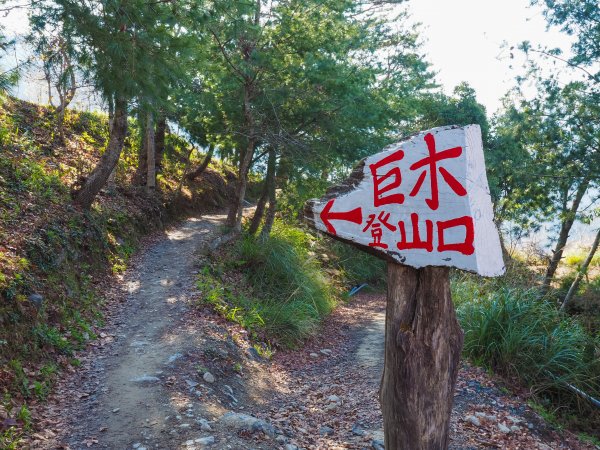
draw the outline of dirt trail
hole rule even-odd
[[[383,449],[383,428],[378,396],[384,357],[385,297],[380,294],[363,294],[350,304],[339,307],[326,322],[322,334],[311,341],[300,351],[276,355],[272,372],[286,373],[287,390],[275,396],[271,409],[271,418],[288,426],[296,444],[305,448],[332,449]],[[499,382],[482,370],[463,363],[457,383],[451,420],[450,450],[494,449],[492,448],[537,450],[572,449],[594,449],[593,445],[580,443],[574,435],[565,431],[559,434],[526,405],[526,401],[508,393]]]
[[[208,308],[192,306],[200,293],[195,290],[195,275],[202,267],[204,250],[220,236],[219,228],[225,217],[221,215],[208,215],[198,219],[190,219],[148,243],[113,290],[113,303],[106,326],[90,349],[78,355],[84,366],[60,382],[43,416],[44,429],[36,433],[30,447],[34,449],[184,449],[188,450],[211,449],[382,449],[382,424],[377,395],[383,362],[384,302],[382,295],[360,295],[349,304],[340,306],[327,320],[318,336],[296,351],[279,351],[271,362],[262,359],[251,347],[244,329],[225,321]],[[452,450],[464,450],[478,448],[521,448],[545,450],[563,448],[582,448],[551,431],[520,400],[503,395],[493,381],[481,371],[465,366],[460,371],[452,423]],[[225,413],[245,413],[260,419],[244,430],[221,419]],[[479,426],[473,425],[465,417],[481,413]],[[499,430],[499,424],[516,427],[507,434]]]
[[[84,368],[59,385],[58,392],[45,417],[58,415],[59,420],[55,420],[55,430],[32,443],[31,448],[58,448],[85,449],[90,448],[123,449],[139,448],[158,449],[187,448],[190,440],[208,437],[210,442],[211,433],[201,433],[203,419],[218,416],[226,410],[215,403],[197,401],[202,394],[198,373],[190,373],[188,379],[181,374],[181,364],[188,361],[195,372],[195,363],[202,362],[202,355],[193,356],[198,350],[210,348],[215,336],[208,328],[215,326],[207,321],[197,327],[189,303],[194,297],[196,267],[204,250],[220,235],[219,228],[225,220],[225,215],[208,215],[198,219],[189,219],[152,242],[134,261],[112,294],[122,303],[100,335],[96,348],[81,357],[84,362]],[[206,392],[213,391],[209,383],[205,383]],[[181,381],[179,390],[172,389]]]

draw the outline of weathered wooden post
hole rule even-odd
[[[478,125],[435,128],[388,147],[381,152],[362,161],[342,185],[330,188],[322,199],[309,201],[305,208],[305,217],[309,224],[339,240],[355,245],[388,261],[388,284],[385,347],[385,362],[380,392],[380,400],[384,421],[386,450],[435,450],[448,448],[450,418],[463,338],[451,298],[449,279],[449,266],[488,276],[498,276],[504,272],[499,236],[493,221],[493,213],[485,169],[480,129]]]

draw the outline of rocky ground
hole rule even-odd
[[[34,412],[36,430],[27,446],[33,449],[229,449],[383,449],[383,438],[377,393],[383,360],[384,296],[364,293],[336,310],[325,323],[322,332],[299,351],[279,351],[269,362],[251,346],[243,329],[225,321],[199,303],[194,281],[205,252],[218,238],[222,215],[190,219],[171,230],[148,241],[123,277],[110,290],[107,324],[89,349],[76,356],[83,362],[80,368],[64,376],[46,406]],[[505,393],[489,375],[465,364],[460,371],[451,428],[453,449],[575,449],[594,448],[578,442],[572,434],[551,430],[520,398]]]

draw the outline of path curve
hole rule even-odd
[[[169,390],[169,377],[179,359],[203,344],[203,336],[194,327],[186,326],[189,302],[194,296],[195,276],[200,253],[218,237],[226,215],[214,214],[185,220],[177,226],[166,231],[137,256],[112,294],[123,304],[100,336],[97,350],[90,352],[87,365],[60,390],[73,396],[60,416],[67,419],[62,432],[51,442],[33,444],[31,448],[59,448],[64,445],[74,450],[93,448],[118,449],[145,448],[178,448],[188,437],[183,429],[174,436],[172,418],[180,415],[180,406]]]

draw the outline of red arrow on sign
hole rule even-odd
[[[324,209],[320,212],[320,217],[322,221],[326,227],[329,233],[336,235],[337,234],[335,229],[330,222],[330,220],[342,220],[347,221],[358,224],[362,224],[362,208],[356,208],[352,210],[344,212],[330,212],[333,206],[335,199],[329,200]]]

